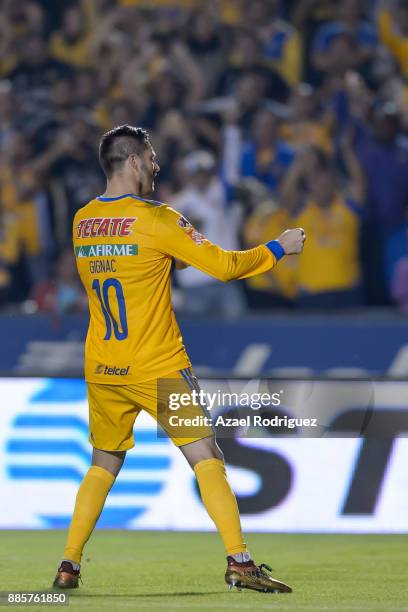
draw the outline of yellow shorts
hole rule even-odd
[[[133,427],[137,416],[142,409],[152,416],[172,440],[177,447],[196,441],[214,434],[212,427],[208,423],[208,412],[204,406],[192,403],[182,406],[177,412],[177,418],[192,418],[197,417],[200,421],[200,425],[192,427],[169,427],[169,422],[175,413],[169,409],[169,396],[172,392],[190,394],[194,389],[199,391],[198,383],[190,368],[186,368],[169,374],[162,378],[131,385],[112,385],[87,382],[89,410],[89,440],[93,447],[101,450],[112,451],[121,451],[131,449],[134,445]]]

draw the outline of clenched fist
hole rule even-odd
[[[304,244],[306,237],[304,230],[301,228],[297,228],[295,229],[289,229],[283,232],[277,239],[280,244],[287,255],[292,254],[298,254],[302,252]]]

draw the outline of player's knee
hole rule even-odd
[[[212,440],[211,438],[210,449],[211,454],[212,452],[212,457],[210,458],[215,458],[223,461],[224,460],[224,456],[222,451],[218,445],[214,437]]]
[[[208,437],[200,441],[200,460],[211,459],[216,459],[223,460],[224,458],[223,454],[214,437]]]
[[[115,478],[119,473],[124,461],[126,455],[126,451],[120,451],[116,452],[112,451],[105,451],[93,448],[93,452],[92,461],[92,465],[100,467],[111,473]]]
[[[192,468],[199,462],[209,459],[217,459],[222,460],[224,459],[223,454],[214,437],[208,437],[187,445],[179,447]]]

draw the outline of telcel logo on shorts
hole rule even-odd
[[[103,374],[109,376],[125,376],[129,373],[130,367],[130,366],[125,367],[127,368],[120,368],[116,366],[111,366],[102,364],[98,364],[95,370],[95,374]]]

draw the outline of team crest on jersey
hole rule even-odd
[[[177,222],[180,227],[184,229],[191,228],[192,226],[190,222],[183,216],[180,216]]]
[[[187,233],[189,236],[196,244],[201,246],[204,242],[205,241],[205,237],[199,232],[193,228],[192,227],[192,231]]]
[[[205,240],[205,237],[193,227],[191,223],[183,216],[181,215],[177,221],[178,224],[194,242],[198,245],[202,245]]]

